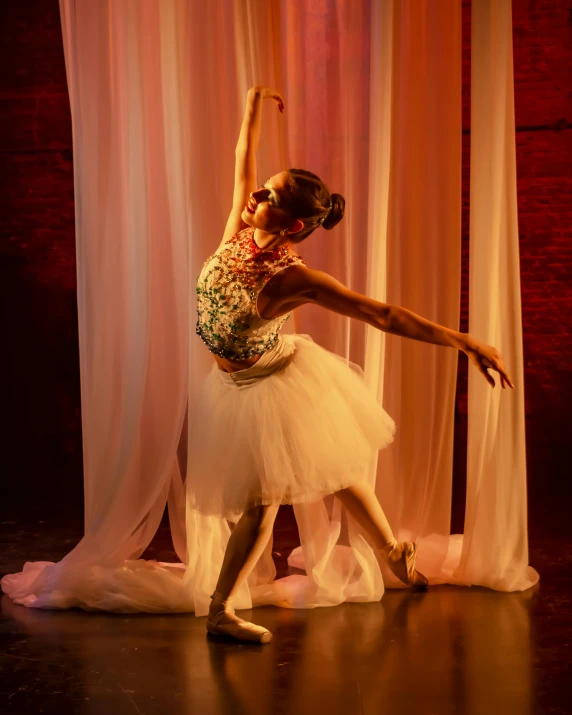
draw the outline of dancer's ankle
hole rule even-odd
[[[382,554],[387,557],[392,553],[399,544],[398,540],[393,536],[392,539],[384,545],[381,549]]]
[[[211,595],[211,602],[209,612],[215,613],[216,612],[227,609],[230,605],[230,597],[226,597],[220,593],[216,591]]]

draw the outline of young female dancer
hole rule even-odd
[[[187,478],[187,498],[192,507],[206,514],[218,514],[237,521],[229,539],[207,619],[208,632],[266,644],[273,636],[267,629],[236,617],[231,599],[252,570],[268,542],[279,505],[314,501],[333,493],[368,534],[393,573],[406,584],[418,589],[428,586],[427,579],[415,569],[416,544],[396,540],[376,496],[364,477],[371,454],[392,442],[396,424],[366,388],[359,368],[317,345],[306,335],[281,335],[278,331],[294,308],[309,302],[367,323],[389,333],[462,350],[494,388],[495,381],[487,369],[498,371],[502,387],[514,387],[498,350],[471,337],[429,321],[399,306],[384,304],[350,290],[326,273],[308,268],[293,248],[320,226],[330,231],[343,217],[345,202],[341,194],[332,194],[314,173],[296,169],[284,170],[258,185],[255,156],[259,141],[262,99],[273,98],[283,113],[285,104],[277,90],[257,86],[248,91],[246,110],[236,150],[233,206],[219,249],[205,261],[197,282],[198,306],[197,331],[216,361],[202,392],[201,419],[195,435],[201,453]]]

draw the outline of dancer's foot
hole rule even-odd
[[[413,586],[417,589],[422,589],[428,587],[428,581],[425,576],[415,569],[415,565],[417,549],[415,542],[397,542],[396,540],[381,550],[383,558],[394,575],[409,586]]]
[[[207,618],[206,625],[207,631],[212,634],[227,636],[245,642],[252,642],[267,643],[271,641],[272,637],[272,633],[263,627],[242,619],[235,615],[233,607],[226,601],[219,599],[215,593],[211,597],[212,601]]]

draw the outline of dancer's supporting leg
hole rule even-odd
[[[388,521],[376,495],[372,488],[365,484],[355,484],[334,494],[340,499],[348,511],[369,534],[393,573],[406,584],[414,586],[427,586],[427,578],[414,569],[416,553],[416,545],[412,542],[398,542],[394,536]]]
[[[221,570],[207,618],[207,629],[213,633],[221,633],[243,640],[269,642],[273,634],[260,626],[257,626],[236,616],[232,607],[232,597],[247,577],[262,554],[268,542],[279,507],[275,506],[255,506],[245,511],[231,533],[225,553]]]

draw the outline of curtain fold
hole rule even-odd
[[[403,306],[444,325],[458,329],[460,277],[461,85],[461,0],[436,4],[371,0],[301,3],[225,0],[213,2],[110,0],[106,4],[59,0],[72,115],[85,499],[85,536],[60,563],[28,562],[21,573],[4,576],[1,587],[18,603],[33,607],[206,613],[231,529],[229,522],[192,511],[185,502],[185,476],[192,468],[196,394],[213,361],[195,332],[196,280],[205,259],[217,248],[232,201],[234,152],[248,87],[257,84],[278,87],[286,101],[284,116],[265,102],[258,164],[260,180],[287,168],[308,168],[347,199],[346,217],[333,233],[318,230],[298,249],[308,265],[331,273],[351,288],[381,301]],[[500,396],[474,371],[469,378],[469,464],[465,534],[450,534],[454,396],[457,358],[454,350],[395,337],[309,304],[298,310],[283,331],[307,333],[326,348],[363,367],[364,379],[397,423],[396,442],[373,458],[368,473],[397,538],[418,540],[419,567],[433,583],[480,584],[507,591],[529,588],[539,577],[527,564],[523,386],[515,190],[510,4],[477,3],[474,8],[471,258],[471,332],[500,348],[518,387]],[[317,503],[294,506],[301,542],[288,561],[298,572],[276,581],[271,542],[237,597],[236,608],[273,604],[288,607],[312,607],[381,599],[385,587],[404,587],[380,562],[367,536],[332,496]],[[178,563],[167,564],[139,559],[155,532],[167,503]]]
[[[376,75],[369,100],[377,118],[372,126],[370,191],[380,202],[370,240],[372,256],[377,252],[378,260],[371,263],[369,293],[388,303],[403,306],[435,322],[454,329],[459,329],[461,202],[461,4],[455,0],[440,3],[382,2],[379,21],[373,24],[377,37],[371,53],[377,52]],[[419,569],[432,581],[440,580],[449,540],[437,538],[450,532],[454,414],[457,359],[456,350],[386,335],[383,341],[372,335],[365,368],[385,407],[398,423],[395,443],[379,455],[375,478],[376,491],[398,540],[418,540]],[[400,584],[385,568],[383,580],[396,586]],[[376,376],[379,364],[384,372]]]
[[[503,391],[495,374],[496,387],[491,390],[474,370],[469,373],[468,398],[467,506],[464,532],[466,536],[459,571],[465,581],[504,591],[522,590],[538,582],[538,573],[528,565],[524,381],[516,173],[511,1],[482,0],[472,5],[471,140],[470,292],[469,331],[478,339],[494,346],[503,354],[516,388]]]

